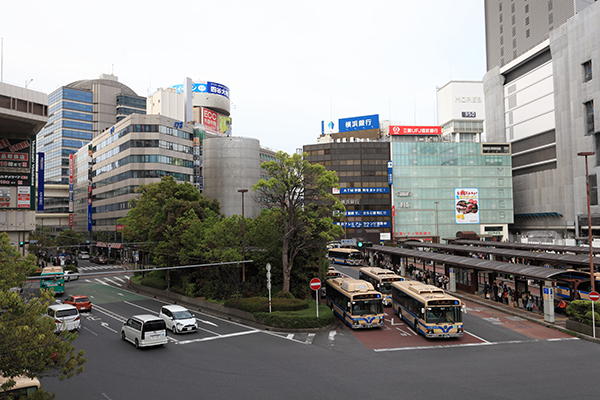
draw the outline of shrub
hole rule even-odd
[[[568,317],[573,320],[590,325],[592,325],[592,310],[591,312],[592,304],[590,301],[580,300],[575,300],[570,303],[566,310]],[[594,306],[595,310],[596,325],[600,324],[599,323],[598,316],[598,311],[600,311],[600,302],[595,302]]]
[[[165,290],[167,288],[167,284],[165,280],[161,278],[154,276],[147,275],[146,277],[141,277],[143,278],[139,279],[139,284],[157,289],[161,290]]]
[[[596,311],[594,311],[595,317],[594,315],[595,321],[592,318],[592,312],[591,310],[587,312],[584,317],[584,322],[591,326],[592,326],[593,323],[594,321],[596,326],[600,326],[600,314]]]

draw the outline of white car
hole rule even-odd
[[[67,330],[72,331],[79,330],[81,327],[81,323],[79,311],[73,305],[61,304],[54,304],[49,306],[48,312],[48,316],[53,318],[56,325],[54,332],[56,333]]]
[[[196,318],[191,314],[189,310],[181,306],[175,305],[164,305],[159,312],[159,317],[165,321],[166,327],[174,333],[188,333],[197,331],[198,327]]]
[[[168,342],[166,331],[165,321],[155,316],[145,314],[133,316],[124,323],[121,329],[121,338],[134,344],[136,348],[150,346],[163,345]]]
[[[77,272],[68,270],[70,271],[64,271],[64,280],[66,281],[77,280],[79,279],[79,275]]]
[[[88,252],[82,252],[80,253],[79,254],[79,258],[82,259],[90,259],[90,256]]]

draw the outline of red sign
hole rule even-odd
[[[69,214],[69,227],[73,227],[73,222],[74,216],[73,214]]]
[[[591,301],[596,301],[600,300],[600,294],[598,292],[594,291],[592,292],[590,292],[589,297]]]
[[[310,285],[311,289],[315,290],[315,291],[320,289],[321,285],[321,281],[317,278],[314,278],[310,281]]]
[[[389,135],[441,135],[441,126],[395,126],[389,125]]]
[[[212,131],[210,132],[217,133],[218,131],[218,114],[215,112],[211,110],[204,108],[202,108],[202,122],[205,126],[207,130],[208,131]]]

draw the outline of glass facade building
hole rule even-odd
[[[419,239],[429,241],[436,237],[455,237],[458,231],[473,231],[478,234],[492,236],[501,240],[508,237],[508,224],[513,223],[513,199],[510,146],[506,144],[455,142],[445,142],[434,139],[430,141],[419,141],[414,136],[411,142],[408,137],[396,137],[390,135],[393,167],[393,192],[392,196],[394,233],[395,239],[408,238]]]

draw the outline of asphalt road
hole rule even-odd
[[[67,283],[67,294],[85,294],[91,297],[95,309],[89,314],[84,314],[83,328],[75,343],[78,348],[85,350],[88,361],[83,374],[61,382],[56,378],[43,378],[42,387],[56,393],[58,399],[154,399],[158,398],[229,399],[301,399],[309,398],[344,399],[385,397],[419,399],[443,398],[450,399],[598,399],[596,368],[600,347],[593,343],[561,336],[556,331],[540,326],[532,326],[481,306],[469,305],[464,326],[477,337],[462,341],[434,341],[401,333],[389,308],[384,329],[353,332],[336,320],[335,325],[316,333],[276,333],[264,331],[200,313],[195,313],[201,328],[198,333],[174,335],[169,332],[170,341],[166,346],[137,350],[131,343],[120,340],[119,331],[123,320],[134,314],[158,312],[163,302],[131,293],[116,284],[104,281],[110,276],[89,279],[84,276],[79,280]]]

